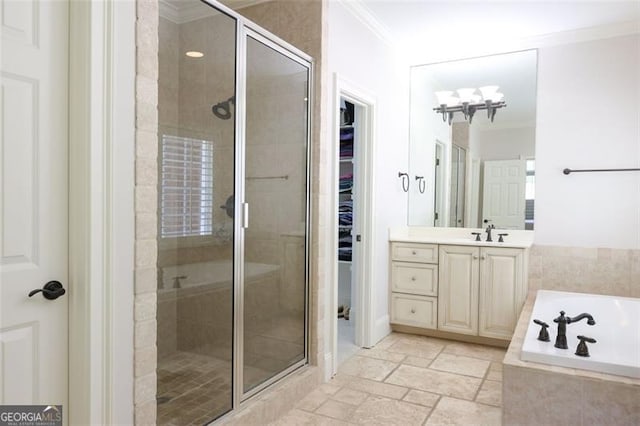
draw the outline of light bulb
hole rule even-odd
[[[436,98],[437,96],[438,105],[443,105],[448,104],[449,99],[453,93],[452,91],[437,91],[436,93],[435,91]]]
[[[504,100],[504,94],[499,92],[496,92],[494,96],[491,100],[495,103]]]
[[[474,95],[476,94],[472,95],[471,100],[472,103],[479,103],[482,99],[483,98],[479,95]]]
[[[456,106],[460,104],[460,100],[459,98],[454,96],[450,96],[447,100],[446,104],[448,107],[452,107]]]
[[[187,56],[193,58],[200,58],[204,56],[204,53],[197,51],[188,51],[184,54]]]
[[[479,88],[480,93],[481,92],[482,96],[485,101],[489,100],[496,101],[496,96],[499,86],[484,86]]]
[[[472,88],[461,88],[456,90],[459,96],[462,103],[469,103],[472,101],[472,97],[476,89]]]

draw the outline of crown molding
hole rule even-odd
[[[640,33],[640,21],[628,21],[610,24],[567,31],[545,34],[522,39],[522,44],[528,47],[535,48],[577,43],[617,37],[636,34]]]
[[[336,0],[336,2],[340,4],[366,27],[378,38],[390,46],[394,46],[396,43],[388,27],[378,20],[362,0]]]

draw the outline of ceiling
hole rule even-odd
[[[621,23],[631,23],[636,32],[640,32],[640,1],[597,1],[575,0],[568,1],[476,0],[345,0],[360,3],[361,9],[370,14],[376,24],[395,46],[402,46],[410,57],[416,57],[416,52],[433,52],[424,60],[451,57],[451,51],[460,51],[459,57],[472,56],[474,52],[487,52],[489,45],[497,45],[560,33],[606,26],[615,26]]]
[[[441,90],[453,90],[463,87],[477,87],[494,84],[500,86],[507,102],[507,108],[498,112],[496,120],[503,126],[518,125],[535,122],[536,87],[536,54],[529,55],[525,61],[517,55],[482,56],[502,52],[510,52],[564,41],[579,41],[578,34],[591,39],[640,31],[640,0],[628,1],[596,1],[574,0],[570,1],[472,0],[339,0],[344,3],[359,4],[356,12],[367,18],[369,27],[401,53],[409,64],[435,64],[412,67],[413,78],[427,77]],[[468,61],[447,61],[461,58],[478,58]],[[478,118],[478,127],[485,122],[487,118]]]

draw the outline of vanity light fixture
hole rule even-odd
[[[204,55],[204,53],[199,51],[188,51],[184,54],[187,56],[193,58],[202,58]]]
[[[487,110],[487,117],[493,122],[497,109],[506,107],[503,94],[498,91],[499,86],[485,86],[479,88],[480,95],[476,94],[476,88],[461,88],[456,90],[458,96],[454,96],[454,91],[439,91],[435,92],[439,106],[432,109],[437,113],[442,113],[443,121],[447,121],[451,126],[455,112],[462,112],[465,119],[471,124],[475,112],[479,110]]]

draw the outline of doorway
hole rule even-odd
[[[372,192],[373,128],[375,104],[372,97],[336,76],[336,104],[334,112],[335,122],[335,204],[334,216],[335,224],[335,246],[334,276],[329,305],[329,316],[333,319],[331,329],[332,333],[330,358],[332,367],[326,371],[328,377],[336,373],[340,364],[353,355],[361,348],[371,346],[371,309],[370,270],[372,251]]]

